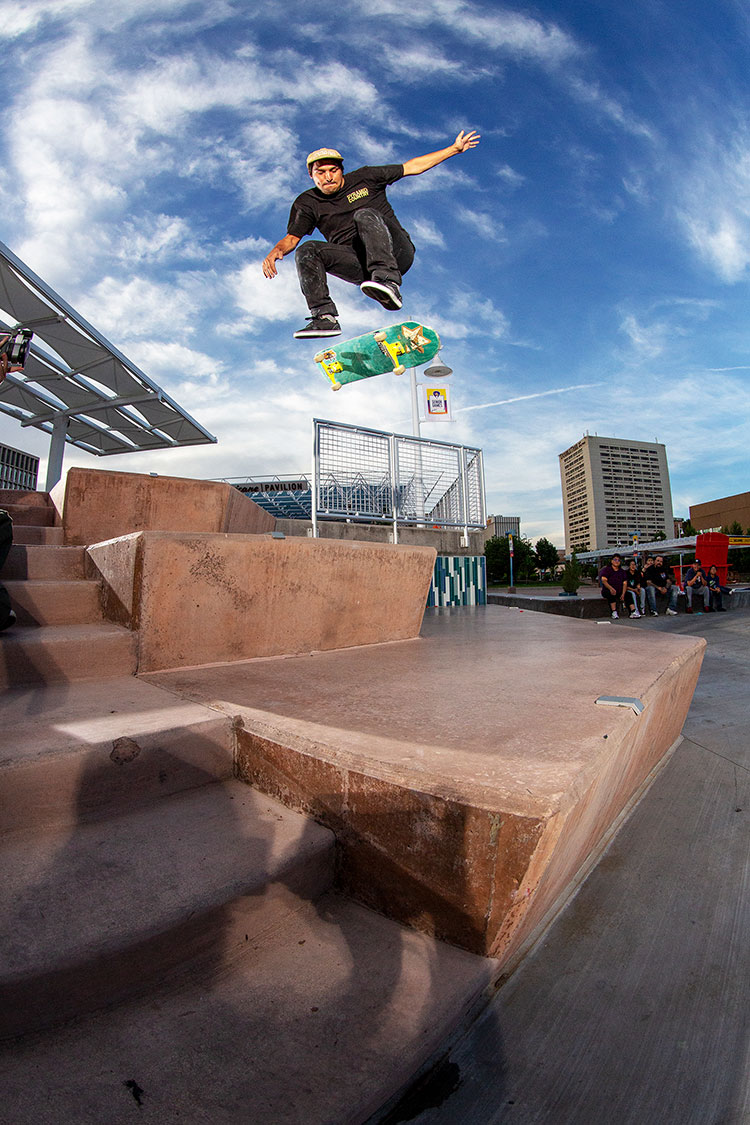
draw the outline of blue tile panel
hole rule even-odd
[[[432,607],[475,605],[485,605],[487,601],[486,572],[486,559],[484,555],[478,556],[437,556],[427,606]]]

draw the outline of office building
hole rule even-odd
[[[566,551],[626,546],[636,537],[642,542],[652,540],[660,533],[671,538],[673,531],[673,513],[666,450],[664,444],[586,435],[574,445],[559,455],[562,489]]]
[[[750,526],[750,491],[690,506],[690,521],[698,531],[719,530],[738,522],[745,532]]]

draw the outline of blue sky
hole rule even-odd
[[[563,544],[558,454],[587,432],[666,443],[675,509],[750,488],[750,99],[750,9],[744,0],[629,0],[557,0],[518,6],[441,0],[256,3],[226,0],[1,0],[3,161],[0,167],[0,239],[220,439],[217,446],[97,459],[70,449],[64,463],[205,478],[309,471],[312,416],[410,432],[409,384],[391,375],[331,392],[312,362],[316,343],[291,339],[306,314],[290,256],[272,282],[261,276],[260,261],[285,230],[290,201],[309,186],[303,159],[310,149],[331,145],[344,153],[346,166],[398,162],[448,145],[461,127],[482,132],[479,148],[389,189],[389,198],[419,250],[403,286],[404,314],[438,328],[453,375],[454,423],[422,427],[424,435],[479,445],[485,452],[489,512],[521,515],[523,533]],[[381,326],[383,311],[351,285],[333,283],[345,336]],[[0,417],[0,440],[45,456],[47,438]]]

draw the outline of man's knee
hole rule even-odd
[[[379,212],[372,208],[361,208],[354,212],[354,222],[357,227],[370,228],[375,228],[388,230],[387,225],[383,217]]]
[[[300,243],[297,247],[295,253],[295,262],[303,264],[317,258],[319,243],[312,241],[306,241]]]

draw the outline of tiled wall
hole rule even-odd
[[[486,581],[486,560],[483,554],[475,556],[437,556],[432,583],[427,603],[428,607],[460,606],[465,605],[485,605],[487,600]]]

